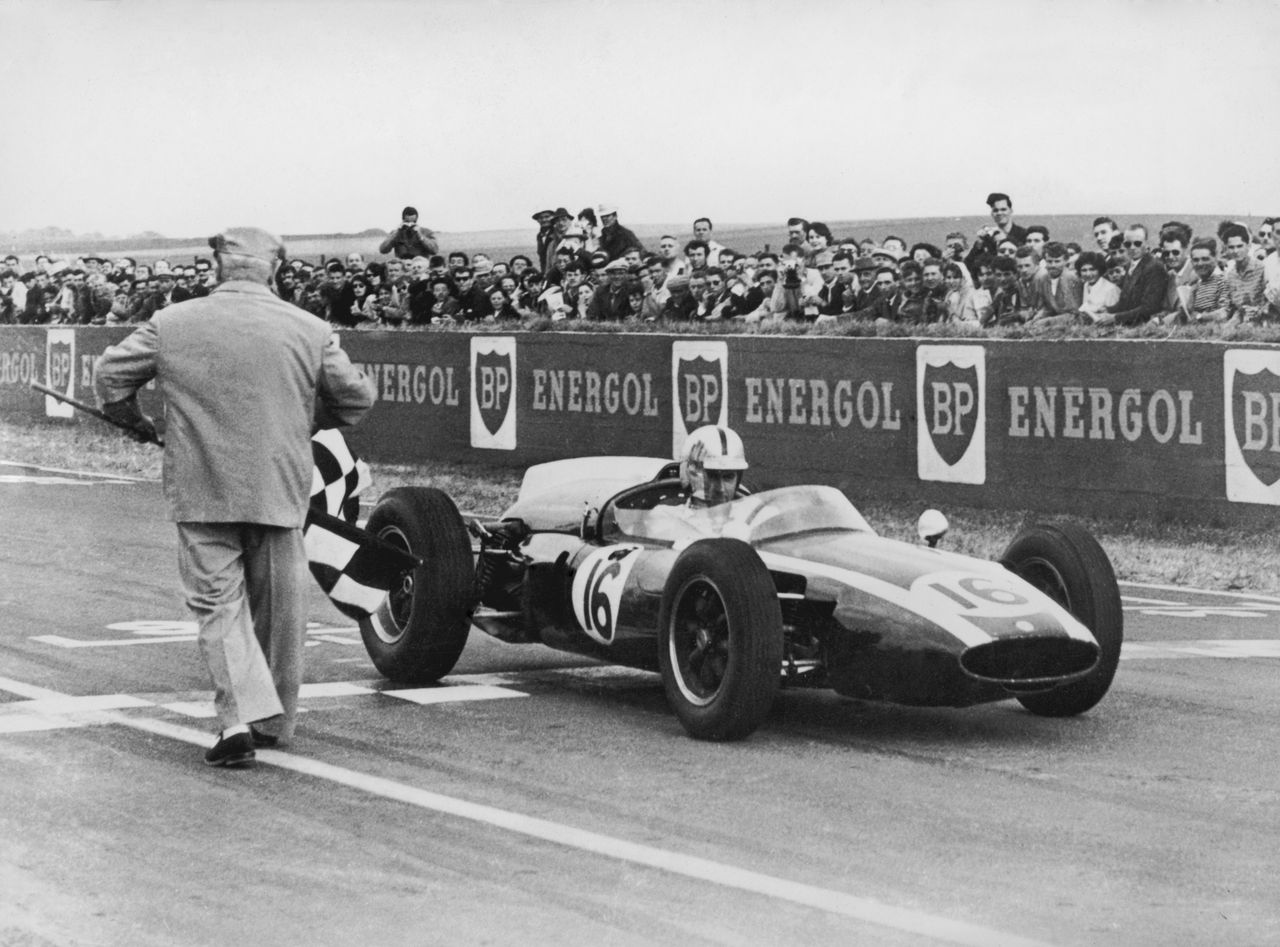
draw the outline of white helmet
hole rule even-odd
[[[690,490],[693,500],[712,504],[732,500],[738,484],[737,476],[732,477],[726,489],[721,477],[707,478],[706,471],[739,473],[749,468],[742,441],[738,434],[726,426],[706,425],[695,430],[687,436],[682,452],[680,471],[681,483]],[[709,479],[715,481],[709,485]]]

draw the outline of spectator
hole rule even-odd
[[[959,231],[948,233],[944,241],[945,245],[944,252],[941,256],[944,262],[955,262],[963,265],[967,253],[968,245],[966,236]],[[971,274],[966,267],[964,273],[966,280],[971,282]]]
[[[627,317],[628,307],[628,295],[629,269],[626,263],[616,258],[605,266],[605,281],[593,294],[587,315],[588,319],[599,321],[622,321]]]
[[[1242,224],[1232,223],[1220,229],[1227,253],[1232,261],[1225,269],[1225,277],[1230,298],[1229,318],[1252,322],[1266,317],[1266,310],[1264,266],[1252,256],[1248,230]]]
[[[1113,248],[1114,239],[1120,236],[1120,230],[1117,223],[1111,218],[1103,216],[1095,218],[1092,227],[1092,231],[1097,247],[1102,254],[1108,254]]]
[[[326,279],[319,290],[325,304],[326,316],[329,322],[339,327],[352,327],[361,319],[351,311],[355,295],[350,286],[346,268],[339,260],[331,260],[325,267]]]
[[[987,316],[990,305],[990,295],[985,290],[975,287],[964,280],[964,268],[962,264],[953,260],[942,264],[942,274],[945,282],[946,294],[944,299],[946,313],[945,320],[951,323],[980,326]]]
[[[831,316],[839,312],[842,289],[837,276],[833,251],[822,249],[813,256],[812,263],[822,281],[818,288],[801,299],[805,317],[811,319],[821,316]]]
[[[806,233],[806,240],[809,248],[807,256],[809,265],[815,265],[817,255],[830,247],[832,237],[830,229],[826,223],[814,221],[809,224]]]
[[[1014,256],[1015,264],[1017,268],[1023,297],[1034,312],[1038,295],[1035,286],[1035,278],[1042,268],[1039,253],[1028,245],[1024,245],[1017,250]]]
[[[921,279],[924,302],[922,321],[926,323],[935,323],[949,321],[947,302],[948,289],[943,270],[943,261],[936,257],[930,257],[921,262]]]
[[[489,321],[518,321],[520,317],[507,294],[497,287],[492,287],[488,293],[488,297],[490,312],[485,318]]]
[[[532,268],[532,260],[521,253],[510,258],[508,262],[508,268],[510,273],[518,278],[528,269]]]
[[[1024,246],[1030,246],[1036,253],[1039,258],[1043,260],[1044,256],[1044,248],[1049,240],[1049,230],[1041,224],[1027,226]]]
[[[690,273],[698,272],[706,269],[708,265],[709,248],[706,243],[700,240],[695,239],[686,243],[683,249],[684,256]]]
[[[1225,321],[1229,316],[1231,298],[1225,275],[1218,269],[1216,240],[1211,237],[1201,237],[1192,241],[1189,255],[1194,274],[1193,280],[1185,286],[1184,309],[1190,321],[1197,323]]]
[[[573,222],[573,216],[563,207],[558,207],[553,214],[551,232],[547,241],[544,254],[539,258],[540,268],[548,274],[553,267],[555,255],[564,234]]]
[[[798,217],[790,217],[787,222],[788,243],[800,247],[803,254],[807,257],[812,249],[807,242],[807,234],[809,226],[808,220]]]
[[[1259,229],[1260,241],[1266,252],[1263,259],[1264,279],[1264,297],[1269,305],[1269,318],[1280,319],[1280,235],[1275,231],[1280,225],[1280,218],[1268,217]]]
[[[589,207],[585,207],[579,213],[576,220],[576,225],[583,232],[583,246],[589,253],[600,249],[598,239],[599,225],[595,212]]]
[[[600,216],[601,230],[599,237],[599,249],[607,254],[610,261],[621,258],[632,248],[638,249],[643,255],[644,247],[633,232],[618,222],[618,207],[612,204],[600,204],[597,209]]]
[[[379,253],[384,254],[391,253],[399,259],[410,259],[416,256],[430,257],[436,253],[438,248],[434,233],[425,227],[418,226],[418,211],[413,206],[406,206],[402,211],[401,224],[389,233],[388,237],[379,244]]]
[[[1081,304],[1078,311],[1081,318],[1086,324],[1107,325],[1114,323],[1113,311],[1120,299],[1120,288],[1104,276],[1108,268],[1107,257],[1102,253],[1082,252],[1073,265],[1081,282]]]
[[[352,301],[352,313],[357,322],[377,321],[377,313],[375,308],[376,298],[371,289],[368,278],[362,275],[356,275],[351,279]]]
[[[806,266],[800,245],[788,244],[783,248],[779,276],[770,307],[776,318],[795,319],[803,316],[803,299],[816,295],[823,283],[820,275]]]
[[[853,266],[855,281],[850,283],[848,290],[841,297],[841,314],[847,314],[869,307],[874,300],[876,293],[876,272],[879,266],[873,259],[858,257]]]
[[[646,295],[651,298],[658,307],[660,312],[665,306],[671,294],[668,284],[670,272],[665,262],[658,256],[651,256],[645,262],[645,268],[648,278],[648,283],[645,287]]]
[[[550,244],[554,239],[554,232],[553,221],[555,217],[555,210],[545,209],[532,214],[532,219],[538,224],[539,228],[535,236],[536,257],[541,261],[545,260]]]
[[[724,267],[724,263],[719,256],[725,248],[713,239],[712,235],[713,227],[712,221],[707,217],[697,218],[693,223],[693,231],[694,239],[701,241],[707,245],[707,265]]]
[[[993,293],[988,325],[1008,326],[1024,323],[1031,314],[1031,300],[1027,297],[1023,282],[1020,279],[1018,264],[1013,257],[1001,256],[994,260],[992,264],[995,289]]]
[[[923,283],[923,268],[913,260],[907,260],[902,265],[900,275],[900,298],[896,305],[889,312],[890,321],[909,324],[920,324],[925,322],[925,310],[927,299]]]
[[[688,270],[687,262],[678,250],[678,241],[673,235],[664,235],[659,239],[657,257],[662,261],[667,273],[667,278],[672,278],[686,274]]]
[[[456,297],[458,304],[456,318],[462,321],[470,321],[481,319],[490,314],[491,311],[487,295],[483,289],[477,285],[474,272],[469,268],[459,270],[454,274],[457,290]]]
[[[1165,225],[1160,234],[1160,259],[1168,275],[1162,318],[1166,323],[1185,322],[1187,318],[1184,302],[1185,296],[1184,285],[1195,278],[1185,251],[1190,239],[1190,227]]]
[[[1146,245],[1147,231],[1144,225],[1132,224],[1124,232],[1123,246],[1129,262],[1124,284],[1114,314],[1116,324],[1123,326],[1139,325],[1148,321],[1163,309],[1168,279],[1165,269],[1153,256]]]
[[[587,311],[592,299],[592,291],[586,280],[586,270],[580,262],[573,261],[566,265],[562,288],[561,304],[559,310],[561,318],[583,319],[587,317]]]
[[[688,277],[680,277],[671,281],[672,295],[663,311],[663,318],[668,320],[685,321],[693,320],[706,290],[706,278],[703,272],[692,272]]]
[[[1083,303],[1083,289],[1079,275],[1068,268],[1068,252],[1066,246],[1059,241],[1045,243],[1044,270],[1036,275],[1034,280],[1036,309],[1031,320],[1041,325],[1063,326],[1073,322]]]
[[[936,246],[930,243],[924,242],[919,242],[912,246],[908,254],[909,258],[922,265],[929,259],[941,259],[942,255],[942,251]]]

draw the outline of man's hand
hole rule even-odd
[[[124,429],[130,438],[141,443],[159,443],[156,427],[153,420],[142,413],[134,396],[118,401],[104,404],[102,410],[109,419]]]

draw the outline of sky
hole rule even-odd
[[[720,224],[780,221],[792,215],[839,220],[982,214],[990,190],[1010,192],[1019,215],[1068,213],[1280,214],[1280,0],[693,0],[0,0],[0,88],[6,107],[0,150],[0,233],[57,225],[82,234],[195,236],[242,224],[293,234],[392,229],[406,203],[418,207],[422,224],[448,232],[529,227],[537,209],[616,203],[623,223],[684,222],[705,214]]]

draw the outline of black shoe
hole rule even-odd
[[[256,728],[251,726],[250,730],[253,746],[256,748],[272,748],[277,746],[279,742],[279,737],[275,735],[263,732]]]
[[[254,742],[250,733],[238,733],[227,737],[220,736],[218,742],[204,755],[205,763],[210,766],[239,767],[251,765],[255,762]]]

